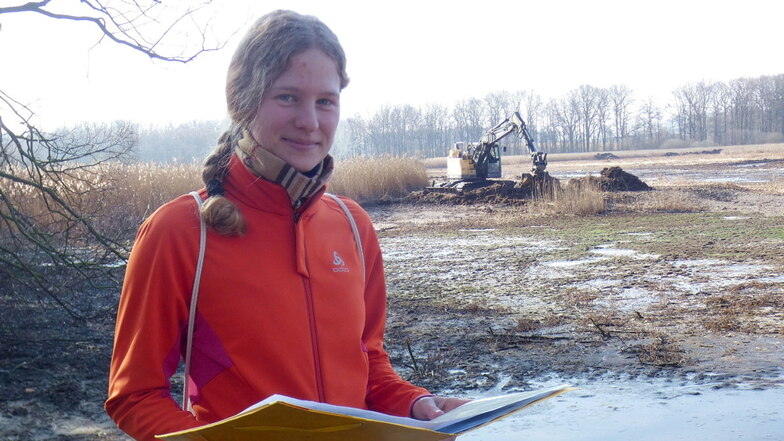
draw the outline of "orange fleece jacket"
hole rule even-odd
[[[190,298],[199,246],[199,219],[195,201],[187,194],[161,207],[141,225],[129,260],[119,306],[106,410],[121,429],[138,440],[153,440],[155,435],[207,424],[232,415],[276,392],[298,398],[409,416],[412,401],[429,392],[402,380],[393,370],[383,346],[386,311],[386,291],[380,247],[369,217],[355,202],[344,199],[357,222],[362,239],[366,269],[364,281],[352,231],[344,212],[333,200],[319,193],[295,213],[283,187],[253,176],[235,157],[224,185],[227,197],[238,205],[247,223],[247,233],[240,237],[224,237],[209,229],[194,336],[190,388],[195,416],[181,409],[171,396],[169,379],[175,372],[184,347]]]

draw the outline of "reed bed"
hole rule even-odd
[[[143,219],[150,215],[153,211],[165,203],[177,197],[204,186],[201,180],[201,165],[192,164],[163,165],[147,163],[134,163],[117,165],[107,171],[107,178],[114,183],[113,189],[124,201],[129,216],[136,218]]]
[[[528,205],[528,212],[532,214],[551,215],[584,216],[596,215],[607,210],[608,206],[606,195],[601,190],[597,183],[588,183],[578,188],[575,186],[564,186],[547,191],[531,201]]]
[[[54,174],[55,178],[44,180],[41,184],[52,193],[6,179],[0,180],[3,197],[13,204],[19,215],[36,225],[37,229],[48,234],[85,234],[74,227],[78,222],[53,200],[53,194],[97,229],[110,237],[129,238],[141,222],[163,204],[190,191],[203,187],[201,180],[201,166],[193,164],[163,165],[147,163],[107,163],[100,166],[72,170],[66,173]],[[363,202],[402,197],[427,185],[428,179],[424,166],[414,158],[385,156],[380,158],[360,157],[339,162],[329,186],[329,191]],[[0,231],[0,235],[11,234],[11,230]]]
[[[67,232],[72,239],[85,233],[80,218],[110,237],[124,237],[136,230],[140,222],[165,202],[202,186],[200,179],[200,167],[193,165],[164,166],[144,163],[107,163],[87,168],[77,168],[52,174],[38,181],[40,188],[5,179],[0,180],[3,196],[9,203],[3,207],[4,216],[14,216],[18,219],[24,219],[24,225],[33,226],[42,233],[58,235]],[[0,231],[1,236],[19,228],[8,222],[6,232]],[[23,177],[32,181],[32,177]]]
[[[421,189],[428,185],[428,178],[425,166],[416,158],[386,155],[378,158],[360,157],[340,161],[336,164],[334,173],[329,185],[328,191],[351,198],[359,202],[375,201],[406,196],[412,191]]]

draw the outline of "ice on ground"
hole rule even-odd
[[[760,390],[754,387],[725,388],[719,383],[697,384],[659,379],[605,379],[593,380],[577,378],[548,381],[543,384],[531,384],[532,389],[551,387],[557,384],[570,383],[579,389],[522,410],[508,417],[459,437],[459,441],[513,441],[526,440],[549,441],[661,441],[724,440],[779,441],[784,439],[784,388],[776,387]]]

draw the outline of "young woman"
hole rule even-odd
[[[348,83],[344,53],[335,35],[317,18],[278,10],[258,20],[236,50],[229,69],[226,91],[232,124],[204,165],[201,213],[193,197],[185,195],[161,207],[141,225],[128,265],[119,307],[106,410],[122,430],[139,440],[154,440],[154,435],[195,427],[225,418],[274,393],[428,420],[463,403],[463,399],[435,397],[397,376],[383,347],[386,295],[380,247],[369,217],[354,201],[343,199],[357,225],[362,249],[359,253],[349,218],[337,202],[323,193],[334,163],[328,155],[339,119],[340,92]],[[196,312],[188,394],[194,413],[181,409],[170,394],[170,379],[185,351],[192,289],[199,253],[200,215],[209,226]]]

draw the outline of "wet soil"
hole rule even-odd
[[[590,175],[580,178],[571,179],[568,184],[574,187],[580,189],[592,186],[597,187],[602,191],[610,192],[631,191],[650,191],[652,188],[638,177],[630,173],[625,171],[620,166],[614,166],[602,169],[598,177]]]
[[[623,170],[651,186],[651,191],[617,191],[606,193],[608,209],[590,216],[554,215],[533,209],[524,199],[510,204],[507,198],[444,203],[421,200],[369,205],[384,250],[389,292],[387,348],[400,375],[437,393],[474,396],[496,388],[525,389],[544,376],[599,378],[611,376],[708,381],[720,388],[744,383],[760,389],[781,387],[784,359],[784,168],[776,158],[750,167],[765,184],[709,181],[739,169],[737,163],[667,166],[666,171],[650,164],[637,168],[624,163]],[[89,320],[75,319],[45,299],[0,298],[0,338],[0,440],[126,440],[100,410],[105,394],[116,298],[90,299],[96,314]],[[566,184],[572,177],[565,172],[550,172]]]

